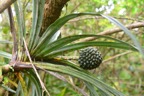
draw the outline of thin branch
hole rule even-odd
[[[12,12],[11,7],[8,7],[8,11],[10,24],[10,28],[13,40],[13,49],[12,54],[11,65],[12,63],[12,62],[16,61],[17,57],[17,53],[18,47],[17,43],[16,32],[15,34],[16,30],[15,28],[14,24],[15,26]]]
[[[123,30],[119,28],[113,28],[113,29],[101,32],[96,35],[109,35],[120,32]],[[138,22],[128,25],[124,26],[130,30],[131,29],[133,29],[143,27],[144,27],[144,22]],[[96,39],[96,37],[88,37],[90,38],[83,39],[79,42],[91,41]]]
[[[116,55],[111,57],[111,58],[105,60],[101,63],[105,63],[114,59],[120,57],[124,55],[126,55],[130,53],[132,53],[132,51],[129,51],[119,54]]]
[[[95,16],[91,17],[89,16],[87,17],[86,15],[85,17],[81,17],[73,19],[67,22],[71,22],[69,23],[74,22],[81,21],[89,19],[97,19],[95,20],[106,19],[100,16]],[[113,18],[124,20],[129,20],[139,22],[141,22],[141,20],[138,20],[133,18],[119,17],[115,17]]]
[[[32,62],[32,60],[29,53],[26,43],[25,39],[23,37],[24,44],[26,51],[27,55],[29,59],[33,69],[34,69],[35,73],[37,76],[41,85],[43,90],[47,92],[46,93],[49,95],[47,96],[51,96],[50,95],[46,88],[39,75],[36,69],[36,68]]]
[[[74,6],[74,7],[70,13],[72,13],[84,2],[80,2],[78,5]]]
[[[129,51],[119,54],[116,55],[110,58],[103,61],[102,63],[105,63],[119,57],[130,53],[133,51]],[[78,60],[79,56],[60,56],[60,58],[63,58],[65,60]]]
[[[144,27],[144,22],[138,22],[128,25],[124,26],[130,30],[131,29],[137,28]],[[100,35],[109,35],[114,33],[121,32],[123,30],[119,28],[115,28],[110,30],[109,30],[101,32],[101,33],[98,34]]]
[[[16,1],[17,0],[1,0],[0,7],[0,13],[1,13],[10,6],[10,5]]]
[[[79,56],[59,56],[59,58],[61,58],[65,60],[78,60]]]

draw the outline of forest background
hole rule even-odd
[[[144,7],[143,9],[144,1],[142,0],[62,0],[41,0],[13,0],[13,2],[7,3],[12,0],[1,0],[0,3],[0,62],[1,69],[0,76],[1,87],[0,88],[0,96],[15,96],[15,94],[24,94],[22,96],[28,96],[32,94],[32,96],[48,95],[55,96],[86,96],[89,94],[92,96],[101,96],[113,94],[117,94],[122,95],[121,92],[127,96],[142,96],[144,93],[144,76],[143,78],[144,70],[143,52],[144,30],[144,23],[143,19],[144,15]],[[91,70],[87,70],[79,69],[79,65],[77,61],[79,54],[80,49],[84,48],[90,46],[92,46],[97,48],[101,53],[103,58],[103,62],[98,68]],[[71,42],[63,43],[62,47],[60,42],[56,42],[57,46],[52,43],[62,38],[66,38],[65,41],[71,40],[65,37],[70,36],[76,36],[83,35],[86,37],[75,37],[77,41],[72,40]],[[20,68],[22,67],[20,65],[33,63],[33,65],[37,66],[42,70],[34,70],[38,68],[33,66],[28,66],[31,69],[27,69],[27,66]],[[78,43],[80,42],[87,42],[87,46],[83,43],[77,47],[73,48],[74,44]],[[46,45],[48,40],[52,46],[57,49],[50,48]],[[99,87],[101,83],[97,82],[101,81],[105,83],[103,88]],[[3,9],[1,8],[2,4],[6,5],[6,8]],[[99,80],[94,82],[99,84],[90,84],[94,80]],[[18,43],[18,47],[14,38],[16,36]],[[42,66],[40,64],[36,64],[40,62],[45,64]],[[55,32],[55,34],[45,34],[49,32],[50,33]],[[101,35],[107,37],[99,37],[96,35]],[[17,59],[13,57],[18,53]],[[92,78],[89,82],[85,79]],[[121,43],[117,43],[118,40],[122,41]],[[91,42],[98,42],[96,45]],[[12,11],[13,16],[9,15]],[[105,84],[109,86],[106,89]],[[11,67],[6,68],[9,64]],[[60,64],[68,64],[65,66]],[[50,56],[54,57],[51,60]],[[90,74],[91,77],[86,77]],[[11,8],[8,6],[12,4]],[[115,39],[109,39],[109,37],[113,38]],[[38,47],[36,43],[40,45]],[[82,74],[86,74],[83,77]],[[37,88],[41,86],[43,88]],[[108,90],[108,88],[112,88],[112,89]],[[33,76],[31,79],[31,74]],[[11,22],[10,20],[15,21]],[[130,30],[124,29],[126,28]],[[67,69],[67,65],[69,66]],[[11,73],[11,69],[13,70]],[[68,48],[70,49],[63,49]],[[49,64],[46,63],[53,63]]]

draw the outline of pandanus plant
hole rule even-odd
[[[123,96],[125,95],[105,83],[99,79],[85,68],[81,67],[77,62],[70,60],[64,58],[63,55],[73,51],[80,50],[87,47],[93,46],[118,48],[127,50],[138,51],[143,54],[142,48],[139,43],[131,32],[118,21],[110,16],[106,16],[101,14],[93,13],[76,13],[67,15],[62,17],[58,19],[48,27],[42,35],[40,35],[42,26],[43,16],[44,11],[43,11],[45,0],[33,0],[32,5],[33,6],[32,11],[33,14],[32,19],[32,25],[29,31],[30,35],[26,35],[25,16],[22,12],[21,5],[17,4],[17,2],[14,3],[14,6],[16,14],[17,25],[15,30],[14,22],[11,10],[9,7],[9,13],[10,23],[13,40],[13,49],[12,54],[2,51],[1,50],[0,56],[10,59],[9,64],[2,65],[2,70],[3,76],[1,73],[1,78],[7,74],[14,74],[16,81],[10,82],[15,88],[11,88],[10,86],[3,84],[4,80],[5,79],[1,80],[1,86],[3,87],[11,93],[16,94],[16,96],[37,96],[50,95],[47,88],[44,83],[40,76],[40,72],[45,72],[46,74],[50,74],[67,83],[68,83],[81,94],[86,96],[90,93],[90,96],[113,96],[111,95],[118,96]],[[108,36],[91,34],[89,35],[77,35],[61,37],[60,28],[66,23],[70,20],[82,16],[86,15],[93,16],[99,16],[104,18],[108,20],[119,27],[130,37],[134,44],[130,44],[124,41],[114,38]],[[65,78],[66,75],[74,78],[78,78],[86,86],[86,90],[83,90],[75,85]],[[88,40],[84,38],[91,38]],[[80,56],[82,56],[82,52]]]

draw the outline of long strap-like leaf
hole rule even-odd
[[[75,36],[71,36],[65,37],[55,41],[56,42],[53,42],[46,46],[47,45],[42,45],[45,46],[42,50],[41,48],[36,50],[36,49],[32,51],[34,51],[33,55],[36,56],[40,56],[44,54],[47,54],[58,49],[59,49],[64,46],[76,40],[83,39],[81,38],[94,37],[100,39],[105,39],[111,41],[120,42],[126,44],[124,43],[128,44],[126,42],[113,38],[108,36],[96,35],[73,35]]]
[[[99,14],[95,13],[74,13],[76,14],[71,14],[63,17],[57,20],[47,28],[47,29],[39,40],[38,44],[36,45],[35,50],[39,50],[37,52],[42,52],[40,51],[46,48],[44,47],[47,47],[51,42],[49,41],[53,41],[51,39],[53,38],[54,34],[56,34],[57,31],[68,21],[74,18],[85,15],[100,16],[102,16],[118,26],[119,27],[131,38],[139,51],[143,54],[142,48],[141,47],[138,41],[137,41],[135,36],[125,27],[119,22],[113,18],[112,17]],[[36,52],[32,52],[31,52],[32,54]]]
[[[40,39],[40,40],[37,45],[36,47],[36,51],[38,49],[43,49],[44,47],[45,44],[46,46],[51,42],[49,41],[53,41],[51,39],[53,38],[54,34],[56,34],[57,31],[68,21],[72,19],[80,16],[87,15],[100,16],[100,14],[94,13],[74,13],[76,14],[71,14],[63,17],[57,20],[52,24],[48,27]]]
[[[43,17],[43,11],[45,10],[43,10],[45,2],[45,0],[33,0],[33,12],[32,27],[30,35],[29,46],[29,48],[30,50],[35,47],[39,39],[39,35],[42,23]]]
[[[118,42],[112,42],[98,41],[94,41],[92,42],[85,42],[72,44],[65,46],[61,48],[50,53],[45,54],[44,56],[47,56],[45,57],[50,56],[50,57],[53,56],[58,55],[62,53],[63,52],[70,52],[71,51],[80,49],[85,47],[92,46],[100,46],[107,47],[118,48],[128,50],[138,51],[136,50],[138,49],[133,46],[129,44]]]
[[[87,82],[88,82],[104,92],[105,93],[109,95],[107,96],[111,96],[112,94],[116,96],[124,96],[122,93],[110,87],[101,81],[95,78],[91,73],[87,72],[84,70],[80,70],[80,71],[71,67],[67,66],[53,64],[47,63],[36,63],[34,64],[38,66],[36,67],[39,67],[43,69],[43,68],[48,70],[55,71],[67,74],[73,76],[77,78],[79,78]]]

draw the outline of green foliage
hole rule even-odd
[[[139,36],[136,36],[125,27],[122,23],[128,22],[129,23],[131,21],[123,20],[121,23],[113,17],[116,16],[117,12],[123,9],[131,8],[131,5],[135,4],[135,1],[131,1],[127,2],[128,6],[124,1],[110,0],[114,3],[107,2],[107,0],[103,0],[104,2],[98,0],[94,0],[86,1],[81,0],[79,1],[75,0],[70,3],[68,7],[70,10],[67,11],[66,15],[58,19],[52,24],[48,27],[42,36],[39,36],[41,29],[43,17],[43,9],[45,0],[31,0],[33,1],[28,3],[32,4],[32,25],[27,28],[26,21],[27,23],[26,17],[27,18],[26,14],[28,14],[20,1],[18,0],[14,5],[15,10],[16,14],[16,29],[18,30],[17,37],[19,38],[18,42],[19,48],[18,53],[19,58],[21,58],[22,62],[31,63],[26,59],[27,57],[23,51],[24,46],[23,39],[26,39],[31,57],[34,62],[32,63],[41,70],[39,73],[45,84],[46,88],[50,94],[58,96],[81,96],[85,94],[90,94],[90,96],[113,96],[111,95],[119,96],[130,95],[129,89],[126,89],[127,85],[128,84],[122,83],[121,85],[121,81],[124,82],[126,79],[126,83],[132,80],[131,84],[137,84],[137,80],[141,81],[144,79],[139,76],[141,75],[136,75],[141,69],[136,69],[142,66],[134,66],[138,63],[131,61],[130,56],[124,56],[121,54],[126,50],[135,52],[139,51],[144,56],[143,49],[141,46],[139,41],[137,40]],[[110,58],[110,63],[104,63],[107,65],[102,65],[97,69],[95,74],[92,73],[92,71],[87,71],[80,68],[77,61],[75,61],[64,58],[64,56],[78,56],[78,51],[83,48],[87,47],[89,46],[95,46],[100,49],[103,55],[104,59]],[[19,77],[19,80],[17,85],[16,90],[4,85],[0,85],[5,89],[10,92],[20,96],[27,95],[38,96],[42,96],[47,93],[44,93],[39,80],[37,76],[33,70],[25,70],[20,72],[22,73],[22,78]],[[96,35],[98,32],[106,30],[113,27],[112,26],[108,21],[112,22],[114,24],[113,26],[118,26],[127,36],[123,37],[118,33],[115,35],[108,36],[100,35]],[[113,5],[117,6],[118,2],[124,5],[119,7],[112,9],[117,11],[111,11],[111,16],[103,15],[95,12],[96,8],[99,9],[99,13],[107,13],[106,5],[109,9]],[[12,55],[1,48],[1,49],[5,51],[0,51],[1,60],[6,63],[7,59],[11,59]],[[1,44],[11,44],[11,40],[7,40],[0,41]],[[112,61],[110,57],[115,58],[115,54],[118,58],[117,54],[124,57]],[[132,16],[137,13],[138,8],[132,8]],[[78,10],[72,9],[74,3],[80,6],[76,9]],[[5,27],[2,29],[6,35],[8,31],[6,26]],[[95,38],[95,40],[91,41],[84,40],[88,38]],[[97,18],[101,18],[101,20],[93,20],[94,15]],[[84,20],[72,22],[71,20],[84,19]],[[137,90],[131,94],[138,94],[139,90]],[[143,4],[143,1],[137,1],[141,3],[135,5],[140,6],[139,4]],[[91,20],[87,20],[83,17],[92,18]],[[133,74],[135,74],[139,79],[134,78]],[[105,8],[100,11],[100,7],[101,9],[104,4]],[[131,55],[138,57],[139,55],[134,54]],[[52,74],[49,72],[55,72],[58,74]],[[61,28],[63,28],[63,32],[60,32]],[[26,35],[27,30],[30,35]],[[126,14],[130,14],[128,10]],[[74,12],[81,12],[79,13],[72,13]],[[41,71],[45,72],[44,75]],[[60,39],[60,35],[62,35]],[[142,40],[144,39],[142,36]],[[5,48],[6,46],[2,47]],[[139,61],[139,59],[136,60]],[[141,63],[138,64],[141,65]],[[51,76],[48,75],[51,74]],[[130,88],[132,87],[128,86]],[[84,90],[81,89],[84,88]],[[142,88],[139,89],[142,90]]]
[[[9,53],[2,51],[0,51],[0,56],[10,59],[11,59],[12,55]]]

